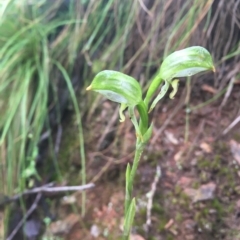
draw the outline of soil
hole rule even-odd
[[[224,96],[213,102],[196,107],[212,98],[216,92],[212,87],[205,84],[197,95],[192,94],[190,103],[185,105],[186,92],[183,86],[173,101],[166,97],[150,115],[154,124],[153,135],[142,156],[134,185],[134,194],[136,198],[137,210],[134,224],[132,231],[131,240],[240,240],[240,131],[237,125],[232,128],[227,129],[239,114],[240,85],[236,84],[223,107]],[[42,231],[41,239],[48,240],[52,239],[83,240],[121,239],[123,219],[123,212],[125,188],[125,172],[127,164],[132,162],[134,151],[135,135],[131,122],[127,117],[124,123],[119,122],[118,109],[117,105],[96,96],[96,99],[87,99],[94,106],[98,106],[83,114],[83,123],[86,157],[87,181],[95,183],[95,187],[86,191],[86,199],[85,216],[81,218],[82,208],[82,192],[43,195],[38,204],[38,208],[27,221],[23,231],[33,240]],[[81,185],[81,158],[79,152],[78,129],[75,116],[71,111],[65,116],[58,159],[58,164],[61,175],[60,184],[69,186]],[[58,176],[51,163],[51,159],[45,159],[47,169],[41,169],[42,181],[50,182]],[[13,211],[15,216],[13,220],[18,223],[23,216],[18,205]],[[26,209],[30,209],[35,197],[30,197]],[[1,223],[0,236],[3,236],[4,229]],[[19,234],[14,239],[23,239]],[[0,218],[5,219],[2,211]],[[10,231],[16,228],[15,223]],[[15,212],[19,212],[18,220]]]
[[[236,85],[225,106],[220,108],[222,98],[186,115],[186,107],[183,100],[185,96],[184,90],[176,96],[175,100],[165,99],[152,114],[154,125],[153,136],[142,157],[134,186],[134,194],[137,200],[137,212],[133,228],[131,239],[166,240],[210,240],[214,239],[235,240],[240,239],[240,187],[239,183],[240,173],[240,131],[237,126],[224,135],[223,132],[237,116],[239,109],[239,86]],[[50,224],[46,232],[51,235],[60,235],[64,239],[120,239],[122,229],[124,194],[124,176],[127,163],[132,161],[134,148],[135,136],[129,119],[119,124],[116,104],[101,100],[100,106],[92,113],[84,117],[84,130],[87,159],[87,172],[88,182],[94,182],[96,186],[87,192],[87,213],[84,218],[80,218],[81,200],[81,193],[75,193],[64,198],[58,199],[58,205],[52,203],[55,214],[61,226],[68,225],[68,230],[56,229],[56,221]],[[73,116],[65,128],[61,146],[59,163],[61,169],[68,169],[64,177],[68,185],[80,184],[81,180],[79,173],[81,166],[79,158],[79,150]],[[196,106],[204,101],[205,97],[209,99],[213,96],[206,86],[200,93],[203,99],[192,96],[191,106]],[[160,178],[156,178],[156,170],[159,166],[161,170]],[[66,202],[73,197],[75,211],[71,206],[72,201]],[[154,193],[151,198],[150,192]]]

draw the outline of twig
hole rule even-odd
[[[43,194],[39,192],[36,197],[33,203],[30,208],[20,221],[15,228],[11,233],[6,240],[12,240],[16,234],[20,229],[25,222],[26,220],[33,212],[37,207],[39,201],[42,195]]]
[[[91,183],[85,185],[79,186],[66,186],[52,187],[53,182],[49,184],[40,187],[32,188],[34,189],[27,190],[8,199],[4,202],[0,204],[1,205],[3,205],[10,202],[15,201],[22,197],[22,196],[39,193],[55,192],[59,192],[76,191],[82,191],[91,188],[95,186],[95,184]]]
[[[235,80],[235,77],[232,77],[230,81],[226,92],[223,100],[220,106],[220,110],[224,107],[232,91]]]
[[[82,191],[91,188],[95,186],[93,183],[90,183],[85,185],[79,186],[67,186],[51,187],[42,187],[34,188],[34,189],[23,192],[25,194],[23,195],[30,194],[41,192],[41,193],[48,192],[58,192],[75,191]]]
[[[151,213],[153,202],[153,198],[156,191],[156,187],[160,177],[161,177],[161,169],[159,165],[156,168],[156,175],[155,173],[154,181],[152,183],[150,192],[147,193],[148,202],[147,203],[147,216],[146,225],[148,231],[151,224]]]
[[[227,128],[223,131],[222,135],[226,135],[230,130],[240,122],[240,116],[238,116]]]

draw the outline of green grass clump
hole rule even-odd
[[[22,190],[26,187],[25,184],[27,178],[37,173],[34,169],[36,159],[38,155],[38,144],[43,130],[47,131],[49,126],[48,114],[50,107],[58,105],[58,97],[56,93],[56,89],[58,85],[55,72],[60,72],[65,80],[71,97],[76,103],[76,99],[69,75],[73,66],[73,61],[72,52],[69,48],[69,43],[75,28],[80,22],[73,13],[70,17],[57,14],[61,1],[56,1],[54,6],[44,11],[45,3],[43,0],[36,5],[31,5],[24,1],[9,1],[5,6],[1,5],[0,9],[2,14],[0,25],[0,30],[1,34],[0,41],[0,109],[1,113],[0,126],[1,131],[0,142],[1,166],[1,182],[0,191],[11,196],[17,188]],[[60,121],[60,115],[56,121],[58,124]],[[78,109],[77,103],[74,110]],[[50,92],[55,96],[49,96]]]

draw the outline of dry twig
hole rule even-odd
[[[4,205],[13,201],[15,201],[26,195],[34,194],[39,193],[55,193],[73,191],[81,191],[92,188],[96,185],[92,183],[80,186],[63,186],[53,187],[53,183],[49,183],[49,184],[39,187],[38,187],[28,190],[25,191],[12,197],[1,203],[0,204],[0,205]]]
[[[227,128],[223,131],[222,135],[226,135],[230,130],[240,122],[240,116],[238,116]]]
[[[159,180],[159,179],[161,176],[161,169],[159,165],[156,168],[156,173],[154,179],[154,181],[152,183],[150,192],[147,193],[148,202],[147,203],[147,219],[146,224],[147,230],[148,230],[151,224],[151,213],[153,202],[153,198],[156,191],[157,184]]]

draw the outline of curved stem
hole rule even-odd
[[[142,135],[143,136],[147,130],[148,128],[148,113],[146,104],[142,101],[136,106],[140,116],[140,131]]]
[[[144,102],[148,109],[148,105],[152,97],[157,90],[159,86],[160,86],[163,80],[160,75],[161,74],[156,74],[158,75],[154,78],[149,87],[145,98],[144,101]]]

